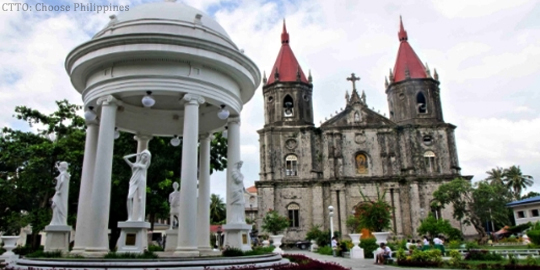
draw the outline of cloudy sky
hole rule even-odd
[[[403,19],[410,43],[422,61],[438,71],[441,84],[441,95],[445,121],[457,125],[456,136],[462,173],[475,176],[474,180],[485,179],[486,171],[497,166],[506,167],[516,164],[521,166],[523,172],[534,177],[537,183],[528,190],[540,191],[540,77],[540,2],[531,0],[435,0],[431,1],[391,0],[368,1],[364,0],[186,0],[185,3],[200,9],[216,19],[229,34],[235,43],[263,70],[270,71],[279,50],[282,19],[286,19],[290,37],[290,44],[304,71],[311,70],[313,76],[315,120],[317,124],[345,106],[344,94],[352,86],[344,79],[353,72],[362,78],[357,88],[365,90],[369,106],[388,114],[384,85],[384,79],[394,64],[399,44],[397,35],[400,14]],[[7,3],[20,3],[74,6],[72,1],[0,1],[0,109],[0,125],[26,129],[26,124],[11,117],[16,105],[25,105],[44,112],[52,112],[55,108],[54,100],[65,99],[80,104],[81,98],[71,85],[63,65],[66,55],[75,46],[90,39],[92,35],[105,26],[111,13],[72,11],[68,12],[4,11]],[[245,106],[242,117],[242,159],[246,160],[245,165],[246,186],[251,186],[259,174],[258,135],[255,131],[263,127],[262,94],[260,87],[251,101]],[[135,6],[148,1],[132,0],[81,0],[76,3],[110,4]],[[212,192],[225,195],[224,173],[217,173],[212,176]]]

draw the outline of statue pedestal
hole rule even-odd
[[[133,253],[140,254],[144,253],[144,250],[148,248],[147,231],[150,227],[150,223],[142,221],[128,221],[124,222],[118,222],[118,228],[121,228],[121,233],[117,243],[117,253]]]
[[[249,231],[252,229],[252,225],[250,225],[243,223],[234,223],[232,224],[228,224],[221,226],[225,233],[225,238],[223,247],[227,246],[238,248],[244,251],[251,250],[251,244],[249,235]]]
[[[164,251],[167,252],[173,252],[176,250],[178,238],[178,228],[176,229],[168,229],[166,232],[166,239]]]
[[[46,237],[44,250],[45,252],[60,251],[64,253],[69,252],[70,236],[73,227],[66,225],[49,225],[45,227],[44,232],[46,233]]]

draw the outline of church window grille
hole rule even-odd
[[[420,93],[418,93],[416,98],[417,102],[417,105],[418,113],[425,114],[427,113],[427,104],[426,99],[423,93],[421,91]]]
[[[368,172],[368,160],[366,155],[362,153],[360,153],[355,156],[355,160],[356,170],[357,174],[367,174]]]
[[[435,153],[431,151],[428,151],[424,153],[424,159],[427,173],[433,173],[436,171],[436,167],[435,158],[436,158]]]
[[[294,114],[294,103],[292,97],[289,95],[287,95],[284,99],[283,103],[284,115],[286,117],[292,117]]]
[[[285,160],[286,162],[286,169],[285,167],[286,176],[297,176],[298,174],[298,158],[294,155],[288,155]]]
[[[289,219],[290,223],[289,227],[297,228],[300,227],[299,216],[299,205],[295,203],[292,203],[287,206],[288,214]]]

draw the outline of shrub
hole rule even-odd
[[[467,241],[466,244],[466,249],[478,249],[480,247],[478,243],[474,241]]]
[[[155,253],[148,251],[144,251],[144,253],[143,254],[131,253],[122,253],[110,252],[103,257],[106,259],[157,259],[158,257]]]
[[[537,263],[536,259],[531,256],[533,255],[528,255],[525,260],[526,264],[530,266],[535,266]]]
[[[460,252],[456,250],[452,250],[449,252],[449,256],[451,257],[450,261],[449,261],[452,266],[459,266],[462,261],[462,256]]]
[[[324,255],[333,255],[333,251],[331,247],[329,246],[323,246],[318,248],[317,253]]]
[[[374,251],[379,247],[376,242],[376,239],[372,237],[370,238],[362,239],[362,240],[359,246],[364,249],[364,252],[365,258],[374,258],[373,251]]]
[[[493,252],[489,252],[488,250],[469,250],[468,254],[465,256],[465,260],[486,261],[502,261],[503,257],[502,256],[498,254]]]
[[[540,245],[540,230],[532,230],[527,232],[527,237],[528,235],[529,239],[532,243],[536,245]]]
[[[222,253],[223,256],[226,257],[234,257],[243,256],[244,254],[244,252],[240,249],[232,247],[227,247]]]
[[[353,215],[352,215],[348,217],[346,221],[346,225],[350,233],[359,233],[361,230],[360,221],[358,217]]]
[[[269,254],[273,252],[274,248],[275,247],[257,247],[250,251],[247,251],[243,252],[243,255],[246,256],[260,255]]]
[[[451,240],[449,243],[449,245],[448,245],[450,249],[459,249],[461,247],[461,243],[459,241],[455,240]]]
[[[60,251],[45,252],[42,250],[37,250],[37,251],[27,254],[26,257],[33,258],[61,258],[62,256],[62,252]]]
[[[360,227],[368,229],[373,232],[381,232],[387,229],[390,229],[391,221],[391,213],[392,207],[385,201],[386,190],[381,194],[377,185],[377,198],[375,201],[371,201],[368,197],[363,194],[362,190],[360,190],[360,193],[364,201],[364,202],[357,206],[355,210],[357,215]]]
[[[272,233],[273,235],[277,235],[284,230],[289,227],[290,223],[289,219],[285,216],[281,216],[276,210],[269,210],[263,218],[261,227],[264,231]]]
[[[159,252],[163,251],[163,248],[157,245],[149,245],[148,247],[148,251],[153,252]]]

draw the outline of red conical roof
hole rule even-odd
[[[267,85],[271,84],[277,81],[284,82],[296,82],[299,74],[300,78],[299,81],[310,84],[303,72],[292,50],[289,45],[289,34],[287,33],[285,21],[284,19],[283,24],[283,31],[281,35],[281,40],[282,46],[278,54],[277,58],[268,78]],[[278,78],[276,80],[276,70],[278,74]]]
[[[406,73],[408,72],[410,78],[427,78],[426,70],[422,62],[416,54],[410,45],[407,40],[408,38],[407,33],[404,29],[402,21],[400,15],[400,30],[398,34],[398,37],[400,41],[400,46],[398,52],[397,59],[394,68],[393,72],[394,78],[393,82],[398,82],[407,79]]]

